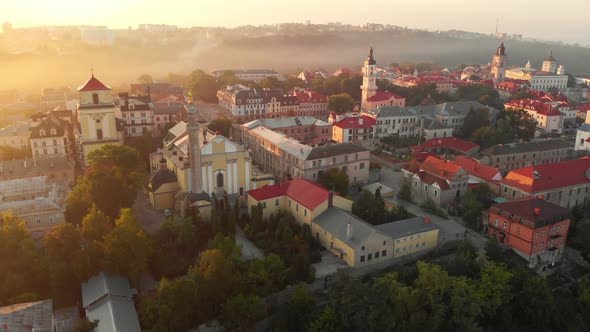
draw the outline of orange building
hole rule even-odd
[[[527,260],[529,267],[543,271],[559,262],[564,250],[570,225],[571,214],[570,210],[546,201],[541,198],[527,198],[492,205],[489,210],[488,227],[487,233],[491,237],[496,237],[499,241],[513,249],[515,253]]]

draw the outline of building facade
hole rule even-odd
[[[367,143],[373,140],[374,125],[376,124],[376,120],[369,116],[355,113],[349,114],[338,114],[332,113],[327,121],[333,125],[332,134],[332,140],[339,143]]]
[[[119,106],[121,115],[125,128],[125,135],[129,137],[135,137],[145,135],[150,135],[155,131],[154,115],[150,98],[147,96],[131,96],[127,93],[119,93]]]
[[[481,155],[479,161],[483,164],[495,167],[504,173],[514,169],[536,165],[540,165],[559,162],[565,159],[570,153],[572,149],[572,144],[562,139],[547,139],[545,140],[517,143],[501,144],[490,147],[481,151]]]
[[[487,228],[488,236],[497,238],[500,242],[509,247],[520,256],[525,259],[529,268],[544,271],[560,261],[564,251],[570,226],[571,214],[570,210],[546,201],[541,198],[525,198],[492,205],[488,212]]]
[[[325,144],[332,139],[332,125],[329,123],[310,116],[304,116],[300,117],[270,118],[254,120],[248,123],[244,124],[244,128],[252,129],[261,126],[282,134],[286,136],[294,139],[304,144],[311,145]]]
[[[500,183],[500,195],[505,198],[510,199],[516,199],[528,197],[542,197],[547,201],[563,207],[570,208],[587,204],[590,197],[590,157],[584,157],[579,159],[541,165],[530,166],[513,170],[508,173]]]
[[[28,150],[29,146],[30,127],[35,125],[35,123],[29,122],[17,122],[0,129],[0,146],[6,146],[17,149],[24,150]]]
[[[83,166],[87,165],[87,160],[88,156],[91,152],[108,144],[123,144],[123,134],[122,127],[117,124],[116,114],[116,110],[110,88],[101,82],[92,75],[90,79],[82,86],[78,89],[80,100],[77,109],[77,118],[79,125],[79,131],[77,140],[79,144],[80,159]]]
[[[56,157],[75,158],[75,138],[72,124],[57,117],[49,116],[38,124],[37,126],[30,128],[30,137],[29,139],[32,151],[33,158],[45,158]]]
[[[498,83],[504,80],[506,76],[506,71],[505,67],[506,63],[506,58],[505,47],[502,41],[493,57],[491,69],[491,74],[495,82]]]

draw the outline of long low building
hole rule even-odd
[[[498,168],[503,172],[507,172],[513,169],[530,166],[559,162],[565,159],[571,151],[573,147],[571,143],[561,139],[546,139],[546,140],[527,142],[504,144],[500,144],[493,146],[481,151],[481,157],[477,157],[481,163]]]
[[[244,147],[250,149],[252,158],[261,170],[273,174],[279,182],[297,178],[303,178],[316,181],[322,173],[332,168],[342,169],[346,172],[351,182],[356,183],[363,183],[368,180],[369,172],[370,152],[365,148],[351,143],[331,144],[313,147],[262,126],[253,127],[246,124],[241,126],[241,137]]]
[[[438,227],[429,223],[429,219],[420,217],[397,221],[379,226],[374,226],[357,217],[351,213],[352,201],[338,195],[313,182],[301,178],[283,183],[248,191],[248,206],[254,206],[260,204],[263,209],[263,217],[267,217],[281,210],[289,211],[300,225],[309,225],[313,237],[324,247],[352,267],[357,267],[382,262],[406,255],[419,253],[435,248],[438,244]]]

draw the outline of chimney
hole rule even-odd
[[[541,212],[541,209],[539,208],[534,208],[534,212],[535,216],[539,216]]]
[[[348,240],[350,240],[352,237],[352,227],[351,223],[347,223],[347,227],[346,234]]]
[[[333,206],[333,201],[334,191],[330,191],[329,193],[328,202],[328,208],[334,207]]]
[[[424,217],[424,223],[426,224],[430,224],[431,220],[429,216],[425,216],[427,217]]]

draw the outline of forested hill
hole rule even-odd
[[[486,36],[473,34],[474,39],[462,39],[450,37],[448,33],[436,33],[404,30],[406,31],[363,32],[344,31],[340,32],[318,32],[306,34],[272,36],[226,40],[222,44],[203,55],[207,63],[218,63],[215,67],[223,67],[222,62],[228,67],[270,67],[280,70],[290,71],[299,68],[322,68],[333,69],[344,66],[360,68],[371,43],[375,50],[375,57],[379,65],[387,65],[393,62],[401,63],[410,62],[433,62],[445,67],[453,67],[460,64],[487,63],[491,61],[492,56],[500,40]],[[509,66],[524,66],[529,58],[534,67],[539,68],[549,49],[553,49],[553,53],[559,64],[565,65],[567,71],[573,73],[590,72],[590,48],[525,41],[505,40]]]

